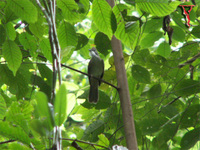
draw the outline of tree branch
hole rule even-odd
[[[193,63],[199,56],[200,58],[200,53],[199,53],[184,63],[183,64],[179,64],[178,67],[181,68],[187,65]]]
[[[15,140],[10,140],[6,141],[0,142],[0,146],[2,144],[6,144],[11,142],[15,142]]]
[[[104,83],[109,85],[113,87],[118,90],[118,87],[102,79],[98,78],[94,76],[92,76],[86,73],[81,71],[68,66],[63,64],[61,64],[61,66],[69,69],[80,73],[89,77],[91,77],[96,79],[102,82],[104,82]]]
[[[122,48],[121,41],[119,40],[114,36],[113,35],[111,42],[114,59],[114,62],[116,70],[117,78],[119,89],[118,91],[120,99],[120,102],[122,110],[123,120],[125,133],[126,141],[127,146],[129,150],[138,150],[136,134],[134,121],[132,107],[128,85],[127,76],[126,72],[125,65]],[[114,0],[107,0],[111,7],[114,7],[115,3],[114,4]]]

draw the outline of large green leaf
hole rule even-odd
[[[182,80],[180,83],[179,82],[175,88],[175,91],[178,96],[182,96],[184,97],[189,96],[193,94],[199,93],[200,91],[200,82],[198,81],[197,81],[190,79],[186,79]]]
[[[145,135],[150,135],[155,132],[159,131],[159,129],[166,121],[166,119],[164,118],[152,118],[154,117],[150,118],[144,119],[143,120],[139,122],[139,124],[142,130],[142,134]]]
[[[147,61],[147,57],[151,54],[150,53],[148,49],[142,49],[144,50],[137,49],[137,51],[136,49],[132,55],[132,58],[135,63],[138,64],[143,65],[143,67],[146,63]]]
[[[8,39],[12,41],[14,41],[16,37],[16,32],[12,23],[10,22],[8,22],[5,26],[7,38]]]
[[[191,32],[192,34],[198,38],[200,38],[200,25],[195,27],[194,27],[192,31]]]
[[[37,21],[38,14],[37,9],[29,0],[8,0],[8,4],[11,9],[17,16],[26,21],[30,23],[33,23]]]
[[[77,1],[69,0],[57,0],[57,4],[58,6],[62,11],[62,13],[65,19],[69,22],[75,23],[82,20],[88,12],[89,10],[89,0],[81,0]]]
[[[20,50],[16,43],[12,41],[8,40],[6,40],[3,45],[3,55],[8,64],[9,69],[12,71],[15,76],[16,74],[16,73],[19,68],[21,64],[22,59],[22,55]]]
[[[163,33],[159,31],[154,31],[156,32],[148,33],[149,34],[144,34],[142,40],[140,42],[140,46],[143,48],[148,48],[154,45],[154,43],[160,39],[163,35]]]
[[[115,36],[122,41],[122,43],[126,45],[128,47],[132,49],[134,49],[136,45],[138,38],[140,29],[139,26],[139,21],[134,22],[126,24],[126,22],[125,22],[121,12],[127,9],[127,6],[125,5],[119,4],[121,5],[117,5],[115,7],[114,5],[113,12],[115,15],[117,22],[117,29],[115,33]]]
[[[181,141],[181,145],[180,143],[181,147],[181,150],[185,150],[189,149],[195,145],[198,140],[199,142],[200,138],[200,128],[195,128],[197,129],[194,129],[186,133],[183,137]]]
[[[150,18],[152,19],[148,20],[144,26],[144,31],[145,33],[149,33],[160,29],[162,27],[163,19],[164,18]]]
[[[47,59],[48,60],[51,62],[52,62],[52,57],[50,44],[49,39],[45,38],[43,38],[40,42],[39,46],[40,44],[40,48],[42,52]]]
[[[101,53],[106,56],[108,54],[109,54],[108,50],[111,50],[111,41],[108,37],[108,36],[101,32],[98,32],[96,35],[94,40],[96,47],[100,53]]]
[[[151,99],[155,99],[159,97],[160,97],[162,90],[161,85],[159,84],[155,84],[157,85],[152,86],[148,92],[148,97]]]
[[[200,120],[196,119],[199,118],[200,108],[200,104],[194,104],[196,105],[192,105],[184,112],[183,117],[180,123],[180,128],[183,129],[195,126],[197,124],[199,124]],[[198,100],[199,102],[199,99]]]
[[[56,96],[54,104],[54,113],[55,123],[57,126],[61,126],[66,120],[68,116],[67,115],[67,93],[66,89],[65,84],[62,84],[59,89],[57,93],[56,92]]]
[[[51,87],[52,85],[52,76],[53,74],[51,69],[44,64],[37,64],[39,71],[42,77],[47,84]]]
[[[171,49],[168,43],[164,42],[162,42],[158,47],[156,53],[157,51],[157,54],[162,56],[166,58],[170,56],[171,50]]]
[[[32,57],[36,57],[37,55],[37,51],[36,53],[37,47],[36,41],[35,37],[26,32],[21,34],[20,33],[19,39],[21,44],[23,45],[24,49],[28,50],[30,53]]]
[[[35,97],[36,97],[37,104],[36,105],[36,110],[39,115],[39,118],[42,123],[43,121],[43,126],[47,128],[46,129],[49,131],[52,131],[54,124],[53,117],[50,109],[48,105],[48,100],[46,95],[42,92],[37,92]]]
[[[112,10],[110,6],[106,1],[107,0],[95,0],[93,1],[92,10],[92,14],[94,23],[95,23],[99,30],[105,34],[111,39],[112,35],[113,35],[112,28],[111,20],[112,18]]]
[[[103,133],[104,129],[104,122],[102,120],[98,120],[94,122],[89,125],[84,132],[84,134],[82,138],[84,140],[88,140],[93,142],[98,140],[98,135],[102,133]]]
[[[74,26],[73,26],[69,23],[63,21],[59,27],[58,30],[58,36],[59,40],[62,50],[63,50],[68,46],[72,46],[76,47],[78,40],[76,32]]]
[[[4,121],[5,122],[1,121],[0,122],[0,135],[1,135],[8,138],[19,141],[29,146],[30,145],[30,141],[31,141],[28,134],[25,133],[22,128],[18,127],[14,126],[16,127],[10,125],[9,123]]]
[[[181,2],[176,1],[169,3],[168,0],[141,0],[143,1],[139,0],[134,1],[136,2],[136,6],[140,8],[142,10],[151,14],[155,16],[159,16],[160,17],[165,16],[170,14],[175,10],[176,10],[177,7]]]
[[[132,74],[133,78],[139,82],[144,83],[150,83],[151,79],[150,78],[150,74],[147,69],[139,65],[133,65],[132,68]]]
[[[172,26],[173,30],[172,40],[173,39],[177,41],[183,42],[185,39],[185,33],[183,29],[178,26]]]

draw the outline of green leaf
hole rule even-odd
[[[34,23],[30,23],[29,26],[30,31],[37,37],[40,39],[42,39],[45,32],[45,25],[43,24],[45,24],[43,20],[44,19],[40,17],[39,19],[38,17],[38,21]]]
[[[53,119],[52,114],[48,105],[48,100],[46,96],[43,92],[37,92],[35,97],[37,102],[36,108],[36,112],[37,111],[39,115],[39,118],[42,122],[43,120],[43,126],[47,128],[45,129],[48,129],[48,131],[52,131],[54,124],[54,123]]]
[[[185,33],[183,29],[177,26],[172,26],[173,30],[173,34],[172,38],[177,41],[183,42],[185,39]]]
[[[168,43],[164,42],[162,42],[158,47],[156,51],[158,55],[160,55],[166,58],[170,56],[171,50],[171,49]]]
[[[178,96],[182,96],[184,97],[189,96],[193,94],[199,93],[200,91],[200,82],[198,81],[197,81],[190,79],[185,79],[183,80],[177,84],[177,86],[175,88],[175,92]]]
[[[48,60],[51,62],[52,62],[52,57],[50,44],[49,39],[45,38],[41,40],[39,46],[40,44],[40,48],[42,52],[47,59]]]
[[[37,51],[36,53],[37,47],[37,43],[35,37],[31,35],[26,32],[25,32],[21,34],[20,33],[19,40],[22,45],[23,45],[24,49],[28,50],[30,53],[32,57],[36,57],[37,55]]]
[[[185,24],[185,20],[183,21],[182,19],[184,18],[182,14],[182,9],[178,7],[177,6],[177,11],[171,13],[173,14],[169,15],[171,16],[173,20],[177,25],[178,26],[185,30],[188,30]]]
[[[14,41],[16,37],[16,34],[15,29],[12,23],[10,22],[9,22],[5,25],[6,33],[8,40]]]
[[[159,84],[155,84],[157,85],[152,86],[148,92],[148,98],[153,99],[160,97],[162,90],[161,85]]]
[[[13,72],[14,75],[16,75],[16,73],[19,68],[21,64],[22,59],[22,55],[20,50],[18,46],[17,46],[15,42],[8,40],[6,40],[3,45],[2,50],[3,48],[3,55],[8,64],[9,69]]]
[[[144,35],[144,36],[140,42],[140,46],[143,48],[148,48],[154,45],[154,43],[160,39],[163,35],[163,33],[159,31],[156,31],[151,33],[145,34]]]
[[[103,133],[104,129],[104,122],[102,120],[98,120],[92,123],[85,129],[84,134],[82,138],[84,140],[88,140],[92,142],[97,141],[98,139],[98,135],[102,133]]]
[[[198,141],[200,140],[200,135],[199,137],[200,133],[200,128],[195,128],[197,129],[194,129],[186,133],[183,137],[181,141],[181,145],[180,143],[181,147],[181,150],[187,150],[193,147],[197,142]]]
[[[54,104],[54,113],[55,123],[57,126],[61,126],[66,120],[68,116],[67,115],[67,93],[66,88],[64,84],[62,84],[59,89],[56,95],[55,101]]]
[[[150,118],[144,119],[143,120],[139,122],[140,128],[141,126],[142,134],[145,135],[151,135],[151,134],[156,132],[159,131],[160,127],[166,122],[166,119],[164,118],[152,118],[154,117]]]
[[[198,38],[200,38],[200,25],[195,27],[194,27],[192,31],[191,32],[192,34]]]
[[[98,135],[99,140],[98,144],[102,146],[109,147],[109,143],[111,143],[109,141],[104,134],[99,134],[101,135]]]
[[[17,127],[12,126],[7,122],[0,121],[0,135],[4,136],[11,139],[19,141],[29,146],[30,146],[30,139],[28,135],[28,134],[25,133],[22,129],[22,128],[15,126]]]
[[[0,34],[1,32],[0,41],[0,45],[2,45],[6,39],[6,31],[3,26],[4,25],[0,25]]]
[[[200,104],[194,104],[196,105],[192,105],[186,110],[180,123],[180,128],[183,129],[191,127],[193,127],[197,124],[199,124],[200,120],[197,120],[198,117],[199,119],[200,108]]]
[[[67,0],[57,0],[57,5],[62,11],[62,13],[65,19],[69,22],[75,23],[82,20],[88,12],[89,10],[89,0],[81,0],[77,1]]]
[[[199,42],[188,41],[188,42],[183,45],[180,50],[181,57],[184,57],[182,58],[187,59],[189,57],[196,55],[200,50],[200,46]]]
[[[51,87],[52,85],[52,79],[53,73],[51,69],[44,64],[37,64],[39,71],[42,77],[47,84]]]
[[[86,101],[81,105],[84,106],[86,108],[90,108],[95,107],[97,109],[104,109],[108,108],[111,104],[111,101],[109,96],[104,92],[100,90],[99,91],[99,100],[97,104],[92,104],[87,101]],[[83,94],[78,97],[81,99],[88,99],[89,95],[89,90],[86,90]]]
[[[76,50],[78,50],[82,48],[86,45],[87,45],[89,40],[86,35],[78,33],[77,32],[78,42],[78,43],[76,47]]]
[[[100,31],[107,35],[109,38],[110,40],[113,34],[112,29],[111,19],[112,15],[112,10],[110,6],[106,1],[107,0],[94,0],[92,6],[92,14],[93,20],[96,25]]]
[[[5,116],[5,114],[7,110],[6,102],[5,101],[2,95],[0,95],[0,120],[3,120]]]
[[[133,78],[139,82],[143,83],[147,83],[147,84],[151,82],[150,75],[150,74],[147,69],[139,65],[133,65],[131,69]]]
[[[6,114],[6,120],[15,124],[18,126],[20,126],[24,131],[25,132],[28,134],[29,134],[28,120],[30,120],[30,116],[31,118],[30,114],[24,114],[23,113],[21,110],[23,109],[18,102],[13,102],[11,106],[9,108]],[[31,110],[33,111],[33,107]],[[26,117],[24,116],[26,115]]]
[[[66,115],[69,116],[69,115],[74,108],[74,107],[76,103],[76,98],[75,94],[71,93],[67,94],[67,100],[71,102],[69,103],[67,103],[67,111]]]
[[[128,30],[126,29],[127,27],[125,27],[126,23],[124,20],[124,19],[121,13],[123,10],[127,9],[127,6],[125,5],[119,4],[121,5],[118,5],[114,6],[113,11],[115,15],[117,22],[117,31],[116,29],[115,34],[116,38],[120,39],[124,45],[125,44],[128,47],[132,49],[134,49],[136,45],[138,38],[140,30],[139,25],[139,21],[137,21],[131,24],[131,27],[128,28],[131,28],[131,30]]]
[[[155,16],[157,16],[161,17],[171,14],[175,9],[176,11],[177,6],[182,2],[174,1],[170,3],[169,4],[168,0],[146,0],[140,1],[142,0],[137,0],[135,1],[136,3],[136,7],[138,7],[142,10]]]
[[[96,47],[99,51],[101,53],[105,56],[110,53],[107,51],[110,50],[111,50],[111,41],[108,37],[108,36],[101,32],[98,32],[96,35],[94,40]]]
[[[139,49],[135,51],[134,52],[132,56],[133,61],[137,64],[139,64],[143,66],[146,64],[148,56],[150,55],[150,53],[148,49],[145,49],[141,50]]]
[[[162,27],[163,19],[164,18],[153,18],[149,20],[145,23],[147,24],[144,24],[144,33],[148,33],[153,32],[160,29]]]
[[[37,9],[29,0],[8,0],[8,4],[11,9],[17,16],[26,21],[29,23],[33,23],[37,21],[38,14]]]
[[[68,46],[72,46],[76,47],[78,40],[76,32],[74,28],[75,27],[70,24],[66,22],[62,22],[58,29],[58,36],[61,47],[62,50],[66,48]]]

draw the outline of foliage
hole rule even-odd
[[[182,12],[182,8],[178,6],[182,2],[176,1],[170,2],[166,0],[126,0],[123,4],[118,1],[113,8],[104,0],[57,0],[56,17],[57,34],[61,47],[62,77],[63,83],[56,93],[55,103],[49,104],[52,92],[52,58],[48,27],[43,13],[35,0],[2,0],[0,4],[0,55],[1,59],[0,68],[0,149],[47,149],[51,147],[53,126],[62,126],[63,148],[74,149],[77,145],[83,149],[111,149],[113,145],[119,145],[126,146],[119,97],[116,89],[104,83],[99,87],[99,102],[95,105],[88,102],[88,77],[72,69],[66,69],[65,65],[86,73],[89,54],[88,50],[95,44],[105,63],[105,71],[103,79],[112,84],[117,85],[114,63],[111,51],[111,39],[114,34],[123,43],[124,55],[133,110],[139,149],[199,149],[200,117],[200,38],[200,0],[196,0],[196,5],[190,12],[190,29],[185,25],[186,21]],[[169,38],[162,29],[163,19],[168,14],[171,18],[169,25],[173,30],[172,43],[169,46]],[[187,1],[187,5],[193,4]],[[7,144],[3,144],[4,140]]]

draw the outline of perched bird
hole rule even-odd
[[[92,103],[97,103],[98,101],[98,88],[101,83],[101,81],[97,79],[93,78],[94,77],[101,79],[102,79],[104,72],[104,62],[100,57],[96,49],[96,48],[93,47],[93,48],[88,51],[90,51],[91,59],[88,66],[88,74],[90,75],[89,80],[90,85],[89,96],[89,102]]]

